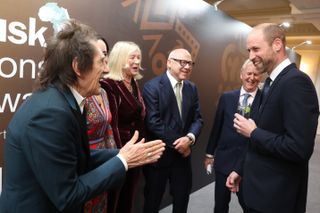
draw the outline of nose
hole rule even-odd
[[[191,68],[191,67],[190,63],[185,63],[187,64],[183,67],[189,69]]]
[[[249,59],[252,61],[255,57],[255,55],[253,51],[250,51],[249,54]]]
[[[104,61],[103,66],[103,72],[104,74],[109,73],[110,69],[106,61]]]
[[[110,69],[108,65],[107,64],[104,66],[103,73],[109,73]]]
[[[134,61],[135,64],[140,64],[140,59],[136,58]]]

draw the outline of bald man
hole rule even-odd
[[[170,186],[170,192],[173,198],[173,212],[178,213],[186,213],[187,209],[192,182],[191,159],[190,160],[191,150],[191,146],[193,146],[200,133],[203,123],[200,113],[200,108],[196,86],[187,79],[190,77],[194,64],[192,60],[191,55],[186,49],[174,49],[169,55],[167,62],[167,70],[164,74],[153,79],[146,83],[143,90],[143,96],[147,110],[146,121],[146,126],[148,138],[155,138],[162,139],[165,143],[167,148],[164,154],[158,163],[152,164],[144,168],[144,172],[146,183],[144,192],[145,198],[144,209],[144,213],[154,213],[158,211],[168,179]]]

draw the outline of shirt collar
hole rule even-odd
[[[251,97],[253,97],[254,98],[257,92],[258,88],[258,86],[253,92],[249,92],[245,91],[245,88],[244,90],[243,85],[240,90],[240,96],[241,96],[247,93],[251,95]]]
[[[279,64],[271,73],[270,76],[269,76],[272,81],[272,83],[281,72],[283,69],[284,71],[284,68],[291,64],[290,60],[288,58],[286,59]]]
[[[80,109],[81,113],[83,113],[85,101],[84,102],[85,98],[86,97],[82,97],[73,87],[69,86],[69,88],[71,91],[71,92],[76,100],[77,103]]]
[[[168,69],[166,73],[172,86],[172,88],[175,88],[175,84],[176,85],[178,81],[173,77],[169,70]],[[183,80],[181,82],[183,87]]]

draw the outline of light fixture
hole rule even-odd
[[[282,23],[278,26],[285,28],[289,28],[291,24],[288,22],[284,22]]]
[[[214,8],[217,12],[218,10],[218,5],[224,1],[225,0],[220,0],[213,3],[213,5]]]
[[[307,44],[308,45],[312,44],[312,41],[311,40],[308,40],[304,41],[293,47],[292,46],[292,50],[296,49],[296,48]]]

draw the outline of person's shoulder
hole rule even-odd
[[[145,83],[145,85],[154,85],[159,83],[163,81],[164,77],[164,74],[158,76],[156,76],[152,78]]]
[[[194,87],[197,85],[195,83],[190,80],[184,80],[184,84],[186,85],[190,85],[190,86]]]
[[[116,81],[112,79],[108,78],[104,78],[106,79],[101,80],[101,84],[111,85],[116,84]]]
[[[240,90],[238,89],[234,90],[231,90],[223,92],[221,96],[224,97],[226,97],[238,95],[240,94]]]
[[[101,81],[100,82],[102,88],[108,93],[108,92],[112,92],[116,90],[118,86],[118,81],[108,78],[104,79]]]
[[[290,79],[298,79],[310,81],[311,80],[309,76],[304,72],[300,70],[295,66],[297,65],[292,64],[288,66],[290,66],[290,68],[285,74],[286,83],[294,83],[293,81],[287,80]]]
[[[63,94],[66,93],[63,89],[59,90],[58,88],[51,86],[48,87],[48,88],[40,90],[35,91],[30,98],[34,99],[34,101],[38,101],[42,103],[50,102],[53,100],[57,101],[58,100],[64,100],[63,98]]]

